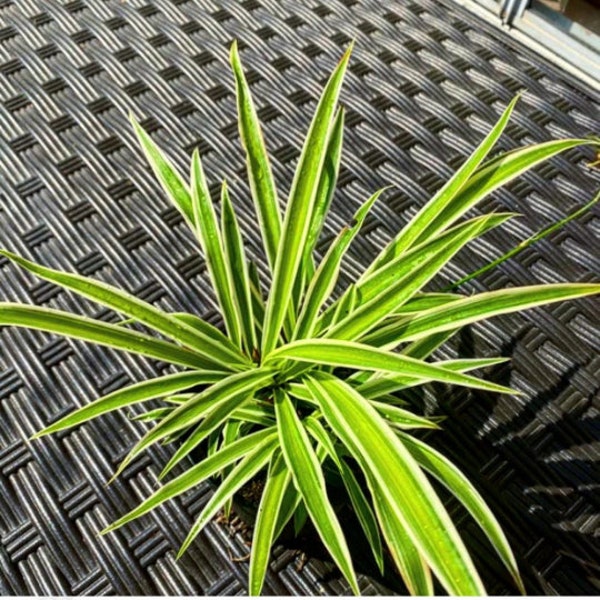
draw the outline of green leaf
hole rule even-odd
[[[423,231],[418,239],[419,243],[430,238],[453,223],[485,197],[500,187],[508,183],[530,169],[560,153],[581,145],[597,144],[597,142],[589,139],[566,139],[529,146],[510,152],[491,161],[476,171],[448,206],[441,212],[434,216]]]
[[[424,359],[428,357],[437,349],[457,333],[460,329],[456,329],[430,335],[420,339],[405,346],[402,350],[402,354],[415,358]],[[382,344],[381,348],[391,350],[395,348],[395,344],[388,348],[385,344]]]
[[[162,398],[163,401],[175,404],[181,404],[185,402],[195,395],[192,393],[187,393],[185,394],[180,394],[170,395],[166,397]],[[223,376],[227,376],[224,373]]]
[[[277,442],[272,439],[268,439],[259,444],[242,459],[220,485],[204,507],[201,513],[188,534],[177,554],[177,558],[181,557],[199,533],[214,516],[225,502],[237,491],[257,474],[269,461],[277,446]]]
[[[206,336],[211,337],[220,343],[230,348],[232,352],[239,354],[239,349],[235,347],[231,340],[227,337],[217,328],[196,315],[188,313],[176,312],[178,313],[170,313],[172,317],[173,317],[190,327],[197,329]]]
[[[222,400],[216,400],[208,410],[204,413],[202,421],[179,447],[175,453],[168,462],[159,476],[161,480],[177,464],[184,458],[216,429],[225,423],[228,418],[249,399],[247,391],[229,398]]]
[[[403,376],[394,376],[378,374],[374,374],[367,380],[356,387],[357,391],[364,397],[369,399],[376,398],[382,395],[388,394],[429,382],[431,379],[418,378]],[[445,369],[463,373],[503,363],[510,359],[504,358],[495,358],[473,359],[456,359],[436,362],[436,365]]]
[[[514,288],[482,293],[446,304],[438,308],[426,311],[399,326],[396,332],[394,343],[416,340],[431,334],[458,328],[491,317],[516,311],[521,311],[542,305],[600,293],[600,284],[575,283],[573,284],[552,284]]]
[[[169,414],[173,409],[173,407],[165,407],[154,409],[138,415],[130,416],[130,420],[134,421],[149,422],[156,421],[160,420]]]
[[[360,300],[360,304],[364,304],[383,292],[396,282],[416,270],[430,258],[440,254],[440,250],[458,245],[458,249],[490,230],[504,223],[515,215],[512,213],[499,213],[480,216],[460,224],[426,243],[414,247],[399,257],[389,260],[386,264],[363,279],[357,285],[357,293]],[[400,306],[395,312],[402,310]]]
[[[463,187],[498,140],[507,125],[515,105],[521,95],[517,95],[510,103],[499,120],[490,132],[463,165],[420,211],[413,217],[409,223],[380,254],[367,273],[377,269],[390,260],[401,255],[416,242],[422,242],[430,238],[423,236],[423,232],[427,229],[431,221],[439,215],[445,215],[448,206]]]
[[[356,307],[359,301],[356,284],[351,284],[343,295],[323,312],[318,319],[318,323],[315,329],[320,336],[325,335],[329,328],[333,325],[338,323],[347,317]]]
[[[224,366],[228,370],[242,366],[247,361],[240,353],[233,350],[228,345],[220,343],[212,334],[212,327],[208,326],[203,330],[188,325],[169,314],[143,301],[128,293],[107,284],[75,274],[58,271],[37,264],[4,250],[0,250],[0,254],[8,258],[21,267],[44,279],[52,282],[123,314],[129,316],[180,343],[192,349],[213,364]]]
[[[258,346],[255,332],[250,285],[243,241],[235,213],[225,183],[223,183],[221,200],[222,204],[222,231],[226,261],[235,296],[235,305],[239,314],[243,344],[247,353],[250,357]]]
[[[33,439],[75,426],[109,412],[135,404],[178,392],[196,385],[217,382],[227,374],[221,372],[201,371],[189,371],[164,376],[137,383],[111,393],[71,413],[34,435]]]
[[[262,590],[270,554],[275,538],[276,527],[286,489],[291,481],[291,472],[287,467],[281,453],[276,451],[272,459],[271,466],[266,479],[257,514],[252,541],[252,549],[250,557],[249,574],[249,596],[259,596]]]
[[[359,590],[350,555],[342,530],[335,513],[327,497],[325,480],[317,457],[306,432],[296,413],[289,396],[277,388],[275,394],[275,408],[278,426],[280,444],[285,461],[292,474],[295,485],[300,492],[309,514],[321,539],[353,590],[358,596]]]
[[[165,361],[171,363],[204,370],[218,369],[219,365],[202,357],[196,353],[172,344],[126,328],[58,310],[10,303],[0,303],[0,325],[24,327],[61,335]]]
[[[239,319],[233,297],[234,291],[233,275],[227,267],[216,215],[204,175],[198,150],[196,149],[192,156],[191,184],[193,209],[197,235],[201,243],[206,259],[209,273],[217,296],[228,334],[236,346],[241,347],[241,335]]]
[[[464,277],[452,285],[452,289],[456,288],[474,278],[479,276],[518,254],[525,249],[549,235],[553,232],[561,228],[568,223],[584,214],[600,201],[600,193],[598,193],[590,202],[557,222],[553,223],[520,243],[509,251],[486,265]]]
[[[266,426],[270,426],[274,425],[274,413],[272,407],[268,411],[266,407],[255,402],[254,404],[247,404],[237,409],[232,413],[230,418],[233,420],[238,420],[242,422],[256,424]]]
[[[273,374],[272,370],[265,368],[261,368],[231,375],[214,384],[178,407],[173,413],[145,434],[122,462],[112,479],[118,476],[131,461],[136,456],[155,442],[182,429],[193,426],[212,408],[227,402],[233,398],[249,394],[261,386],[265,385],[272,380]]]
[[[378,520],[385,539],[395,564],[411,595],[418,596],[433,596],[433,583],[430,570],[428,565],[412,540],[406,528],[399,519],[395,518],[394,511],[386,497],[372,477],[366,477],[373,492],[372,496]]]
[[[525,594],[523,583],[521,579],[516,561],[508,542],[498,522],[479,493],[459,469],[440,453],[422,441],[405,434],[399,433],[400,438],[408,450],[422,467],[429,472],[445,486],[467,509],[483,530],[513,577],[521,593]]]
[[[481,380],[471,376],[454,372],[448,369],[408,357],[370,347],[359,343],[336,340],[316,339],[318,340],[302,340],[290,343],[272,352],[268,359],[268,364],[283,358],[304,362],[365,370],[382,371],[410,377],[415,377],[503,393],[516,393],[509,388]]]
[[[183,215],[189,226],[193,229],[194,218],[191,197],[187,186],[184,180],[171,163],[165,156],[137,121],[131,112],[129,117],[139,142],[154,173],[159,182],[170,199]]]
[[[344,460],[338,455],[331,437],[317,418],[311,416],[305,419],[306,429],[312,436],[327,452],[336,465],[338,469],[352,505],[371,548],[377,565],[382,574],[384,570],[383,550],[375,516],[352,470]]]
[[[272,270],[274,271],[281,234],[281,217],[278,206],[275,184],[256,111],[251,96],[250,90],[244,75],[235,40],[231,47],[230,58],[236,82],[238,120],[241,138],[246,153],[248,174],[252,196],[258,216],[266,254]]]
[[[446,304],[451,301],[462,298],[459,294],[453,293],[442,293],[433,292],[429,293],[425,293],[417,294],[410,300],[396,311],[395,310],[394,316],[405,316],[408,314],[416,313]]]
[[[481,221],[475,221],[462,231],[452,240],[436,248],[436,251],[427,254],[411,263],[411,269],[401,277],[397,278],[390,272],[385,278],[385,288],[382,280],[377,284],[382,286],[380,291],[372,296],[369,301],[360,303],[358,307],[344,319],[327,331],[326,337],[351,340],[358,338],[380,323],[407,301],[438,273],[441,268],[467,243],[474,237],[483,225]]]
[[[391,406],[385,403],[371,400],[371,405],[388,421],[390,426],[404,430],[413,429],[439,429],[438,425],[428,418],[417,415],[405,409],[395,406]]]
[[[248,261],[248,272],[250,288],[252,307],[255,329],[257,337],[257,342],[260,343],[262,338],[262,333],[265,311],[265,305],[262,293],[258,271],[256,265],[253,261]]]
[[[228,420],[222,428],[222,442],[220,447],[222,448],[236,441],[242,435],[243,425],[240,421]],[[232,508],[232,497],[225,504],[223,509],[226,519],[229,519]],[[225,479],[227,475],[231,472],[231,467],[225,467],[221,473],[221,479]]]
[[[314,272],[312,255],[322,230],[335,190],[341,159],[341,154],[343,142],[344,111],[341,107],[336,114],[331,134],[325,155],[325,159],[319,181],[308,235],[304,251],[304,257],[305,269],[307,278],[311,278]]]
[[[316,328],[318,314],[323,304],[332,292],[337,282],[342,260],[347,249],[360,229],[371,207],[384,190],[379,190],[368,199],[355,214],[352,225],[346,226],[331,244],[312,279],[305,295],[305,299],[292,340],[311,337]]]
[[[260,445],[269,441],[274,442],[277,438],[276,428],[273,427],[269,429],[264,429],[246,436],[222,449],[215,454],[189,469],[168,483],[161,487],[137,507],[119,519],[100,533],[104,534],[110,532],[147,513],[170,499],[187,491],[200,484],[208,478],[216,474],[225,467],[236,462]]]
[[[333,117],[343,78],[350,54],[349,48],[334,72],[325,88],[309,130],[297,167],[286,210],[281,239],[277,249],[272,285],[267,304],[263,331],[262,354],[266,355],[276,346],[291,297],[293,286],[302,260],[303,252],[308,234],[321,171],[323,166],[326,146],[329,140],[333,125]]]
[[[368,481],[371,477],[378,487],[373,493],[379,492],[391,508],[388,517],[403,527],[418,551],[426,560],[446,590],[453,595],[484,595],[485,591],[463,543],[452,521],[431,485],[412,456],[400,441],[398,437],[366,399],[345,383],[328,374],[320,374],[319,379],[307,377],[306,382],[318,403],[329,426],[344,444],[367,475]],[[390,477],[390,465],[394,465],[394,476]]]

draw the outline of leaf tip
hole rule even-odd
[[[98,536],[103,536],[115,530],[117,525],[113,524],[109,526],[98,532],[97,533]]]
[[[158,476],[158,481],[162,481],[166,476],[172,469],[176,463],[178,461],[175,461],[176,455],[170,460],[169,460],[165,467],[162,470]]]
[[[231,44],[230,48],[230,52],[229,56],[231,64],[235,67],[239,62],[239,56],[237,39],[234,39]]]
[[[142,129],[142,128],[133,111],[134,110],[130,110],[128,113],[128,117],[130,122],[136,131],[138,131]]]
[[[191,541],[188,536],[178,551],[175,558],[176,558],[176,560],[180,560],[187,550],[191,542]]]

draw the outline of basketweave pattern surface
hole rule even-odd
[[[265,134],[281,196],[285,197],[307,125],[324,81],[351,40],[357,41],[341,100],[347,109],[345,147],[338,192],[320,245],[321,252],[367,196],[379,186],[393,184],[371,214],[344,271],[352,277],[460,165],[518,90],[527,90],[500,145],[505,149],[558,137],[599,134],[598,97],[531,52],[447,0],[330,0],[326,2],[282,0],[68,1],[0,0],[0,245],[55,268],[74,271],[114,283],[167,310],[189,310],[219,323],[203,260],[178,213],[168,204],[139,152],[126,116],[130,109],[184,171],[193,148],[199,146],[213,191],[226,176],[249,244],[256,256],[261,253],[237,131],[233,81],[227,62],[227,47],[237,37]],[[244,594],[247,572],[244,538],[224,524],[211,523],[183,559],[175,562],[176,550],[211,491],[207,484],[105,538],[96,532],[148,495],[172,450],[158,447],[139,458],[111,487],[104,484],[144,428],[121,413],[33,443],[25,441],[36,430],[102,394],[166,370],[166,365],[31,331],[3,328],[0,334],[0,591],[4,594]],[[440,356],[461,352],[511,356],[513,362],[487,374],[524,392],[522,398],[504,397],[438,388],[425,399],[450,417],[430,441],[445,451],[473,478],[503,524],[520,562],[530,593],[599,593],[598,557],[593,553],[600,523],[597,491],[599,384],[599,301],[588,299],[492,320],[462,333]],[[442,285],[466,274],[590,199],[598,188],[600,171],[587,167],[594,153],[578,149],[562,155],[484,201],[483,209],[517,211],[524,216],[475,243],[442,273]],[[600,213],[595,210],[471,284],[469,292],[539,282],[600,280]],[[330,563],[311,558],[300,572],[293,548],[276,547],[265,591],[284,594],[339,594],[349,590]],[[71,310],[115,322],[118,316],[36,279],[1,260],[0,298]],[[514,591],[475,525],[451,504],[491,593]],[[362,591],[372,594],[395,588],[361,576]]]

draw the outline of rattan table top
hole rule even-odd
[[[357,43],[341,102],[347,107],[347,132],[340,183],[321,249],[351,216],[360,201],[382,184],[395,185],[374,211],[354,249],[345,273],[354,274],[467,156],[517,91],[527,89],[502,144],[504,148],[564,136],[583,136],[600,131],[599,98],[532,53],[447,0],[301,0],[151,0],[73,1],[0,0],[0,245],[55,268],[68,269],[115,283],[168,310],[192,310],[218,323],[203,263],[186,228],[149,174],[126,118],[130,108],[183,169],[192,149],[199,145],[213,186],[227,176],[250,244],[259,251],[235,119],[234,84],[227,64],[227,47],[238,37],[281,190],[287,190],[304,133],[323,81],[351,39]],[[103,485],[144,427],[118,413],[68,432],[30,443],[25,440],[38,429],[102,393],[160,372],[165,365],[28,331],[4,328],[0,332],[0,591],[4,594],[244,594],[247,573],[245,541],[235,524],[211,523],[181,562],[175,562],[176,549],[211,491],[207,485],[111,535],[99,538],[96,532],[140,501],[156,484],[156,475],[171,454],[168,448],[153,449],[136,462],[110,487]],[[530,593],[599,593],[597,539],[600,523],[598,500],[600,329],[598,300],[588,299],[496,319],[465,331],[442,354],[508,355],[514,360],[489,375],[524,392],[520,399],[434,388],[427,399],[450,417],[431,441],[447,452],[474,479],[500,519],[515,550]],[[475,244],[443,273],[447,281],[480,266],[515,243],[588,201],[599,187],[600,171],[584,166],[594,157],[583,149],[561,156],[488,199],[485,208],[520,212],[525,216]],[[600,280],[600,214],[597,209],[469,285],[476,290],[538,282]],[[266,591],[279,594],[340,594],[348,591],[339,574],[315,552],[301,569],[293,545],[275,548]],[[109,320],[117,316],[32,278],[0,259],[0,298],[74,310]],[[472,522],[455,511],[491,593],[515,592]],[[369,594],[402,588],[363,576],[360,585]]]

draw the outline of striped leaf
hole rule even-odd
[[[326,336],[332,338],[352,340],[360,337],[377,325],[406,302],[437,274],[440,269],[467,243],[472,239],[482,226],[481,222],[474,222],[453,239],[433,253],[412,264],[412,268],[401,277],[397,279],[392,276],[386,279],[387,283],[386,287],[376,294],[367,302],[362,303],[345,318],[328,330]]]
[[[58,310],[10,303],[0,303],[0,325],[24,327],[56,334],[97,344],[132,353],[137,354],[196,369],[207,370],[219,369],[219,365],[202,357],[196,353],[178,346],[123,327]]]
[[[227,267],[218,222],[204,175],[198,150],[196,149],[192,156],[191,186],[192,194],[192,202],[196,232],[199,238],[207,261],[208,269],[219,303],[229,337],[237,347],[241,347],[241,334],[239,318],[233,297],[234,291],[234,284],[232,280],[232,274]]]
[[[247,354],[251,356],[253,352],[258,346],[255,332],[250,283],[242,236],[225,183],[223,183],[221,199],[222,213],[222,232],[225,256],[229,277],[233,285],[235,306],[239,315],[243,344]]]
[[[191,489],[228,466],[241,459],[259,445],[277,439],[276,428],[261,430],[244,437],[233,443],[191,468],[161,487],[137,507],[119,519],[100,533],[104,534],[110,532],[147,513],[169,500]]]
[[[443,249],[460,242],[461,247],[490,230],[501,225],[514,216],[514,213],[498,213],[476,217],[449,230],[429,241],[414,247],[397,258],[389,260],[386,264],[363,279],[357,285],[357,292],[360,299],[360,304],[366,303],[397,281],[419,268],[427,259],[436,255]]]
[[[476,171],[448,206],[434,217],[420,235],[418,239],[418,244],[431,238],[444,228],[448,227],[485,197],[500,187],[508,183],[539,164],[563,152],[581,145],[598,144],[592,139],[566,139],[529,146],[510,152],[491,161]]]
[[[412,540],[405,525],[394,516],[394,509],[372,476],[367,478],[370,486],[374,492],[372,496],[376,514],[385,540],[395,564],[411,595],[422,596],[433,596],[433,583],[429,566],[419,551],[417,546]]]
[[[239,129],[243,146],[246,152],[247,167],[252,197],[258,216],[267,258],[272,269],[274,271],[281,234],[281,216],[279,210],[275,185],[262,133],[248,84],[244,75],[240,60],[236,41],[231,45],[230,59],[235,77],[237,100]]]
[[[228,344],[221,343],[217,337],[212,334],[213,327],[207,324],[203,329],[189,326],[179,319],[128,293],[102,282],[78,275],[49,269],[6,251],[0,251],[0,253],[23,268],[44,279],[52,282],[132,318],[192,349],[208,360],[217,362],[228,370],[233,366],[240,366],[247,362],[240,353],[232,350]]]
[[[302,260],[303,252],[308,234],[319,181],[324,161],[324,151],[329,140],[333,125],[333,117],[343,78],[350,54],[348,49],[325,88],[309,130],[297,167],[286,210],[281,238],[278,246],[273,277],[273,281],[266,308],[262,344],[262,354],[266,355],[276,346],[292,294],[292,289]]]
[[[223,425],[227,419],[249,399],[247,392],[242,393],[219,401],[214,401],[208,410],[204,413],[202,421],[192,432],[180,446],[168,462],[159,476],[160,479],[164,478],[172,469],[176,465],[213,432]]]
[[[438,308],[426,311],[399,326],[394,337],[396,345],[401,342],[416,340],[428,335],[458,328],[491,317],[517,311],[521,311],[546,304],[577,298],[600,293],[600,284],[574,283],[576,284],[552,284],[514,288],[482,293],[446,304]]]
[[[71,413],[34,435],[33,439],[75,426],[112,411],[124,408],[131,405],[186,390],[193,386],[215,382],[225,377],[227,373],[206,371],[190,371],[181,373],[172,374],[152,379],[131,385],[102,397]]]
[[[307,431],[326,451],[337,467],[343,483],[351,502],[353,508],[368,541],[378,568],[383,575],[384,563],[382,544],[376,519],[372,509],[352,470],[343,458],[339,456],[332,438],[318,419],[311,416],[305,420]]]
[[[521,96],[517,95],[510,103],[494,127],[463,165],[421,210],[413,217],[409,223],[380,254],[367,272],[370,272],[377,269],[390,260],[400,255],[408,249],[416,242],[422,242],[429,238],[423,235],[432,220],[446,212],[448,206],[470,178],[498,140],[507,125],[516,103]]]
[[[212,408],[217,405],[226,402],[232,398],[249,394],[259,387],[273,381],[273,372],[265,367],[231,375],[214,384],[181,405],[166,418],[145,434],[142,438],[124,459],[114,475],[113,479],[120,474],[133,459],[152,444],[170,435],[193,426]]]
[[[262,590],[272,546],[274,543],[277,523],[286,490],[291,481],[291,472],[287,467],[281,453],[276,451],[272,458],[271,466],[267,475],[257,514],[252,541],[252,550],[250,558],[248,590],[251,596],[259,596]]]
[[[131,112],[129,117],[141,147],[157,179],[163,188],[169,198],[175,206],[182,214],[190,227],[193,229],[194,220],[191,196],[187,185],[179,173],[137,121]]]
[[[379,190],[362,205],[355,215],[351,226],[346,226],[332,243],[314,275],[307,290],[303,307],[292,339],[311,337],[316,327],[318,314],[323,304],[332,292],[337,282],[342,260],[348,247],[360,229],[371,207],[384,190]]]
[[[254,448],[236,465],[210,498],[185,539],[176,557],[181,557],[199,533],[214,516],[223,505],[242,487],[266,466],[271,458],[277,446],[277,442],[270,438],[261,442]]]
[[[421,378],[502,393],[516,394],[514,390],[464,374],[408,357],[370,347],[359,343],[336,340],[316,339],[318,340],[302,340],[290,343],[272,352],[268,359],[268,363],[272,363],[281,358],[316,364],[320,364],[364,370],[382,371],[405,376]]]
[[[355,388],[366,398],[372,399],[404,389],[424,384],[432,380],[403,376],[394,376],[378,374],[375,374]],[[459,359],[440,361],[435,364],[448,370],[464,373],[474,370],[500,364],[509,360],[505,358],[488,358],[486,359]],[[402,356],[407,356],[404,352]]]
[[[325,219],[332,201],[337,180],[341,159],[341,153],[343,141],[344,111],[341,107],[337,112],[325,156],[324,163],[318,185],[314,208],[304,252],[303,260],[305,264],[306,278],[311,279],[314,273],[314,267],[312,255],[322,230]]]
[[[275,390],[275,405],[281,449],[287,465],[292,473],[295,485],[301,494],[312,521],[321,539],[356,595],[359,590],[346,541],[336,515],[327,497],[325,481],[318,459],[302,424],[288,395],[280,390]]]
[[[309,377],[306,382],[318,403],[329,426],[346,447],[364,471],[368,473],[378,487],[371,493],[381,493],[389,507],[389,518],[395,520],[404,529],[418,551],[423,556],[447,591],[453,595],[483,595],[485,591],[466,549],[449,515],[417,463],[399,439],[368,401],[342,381],[323,373],[319,378]],[[394,467],[394,476],[390,477],[390,465]]]
[[[525,594],[523,583],[521,579],[516,561],[505,536],[498,522],[479,493],[460,470],[439,452],[435,450],[422,441],[411,436],[399,433],[400,439],[419,464],[443,484],[467,509],[483,530],[513,577],[521,593]]]

